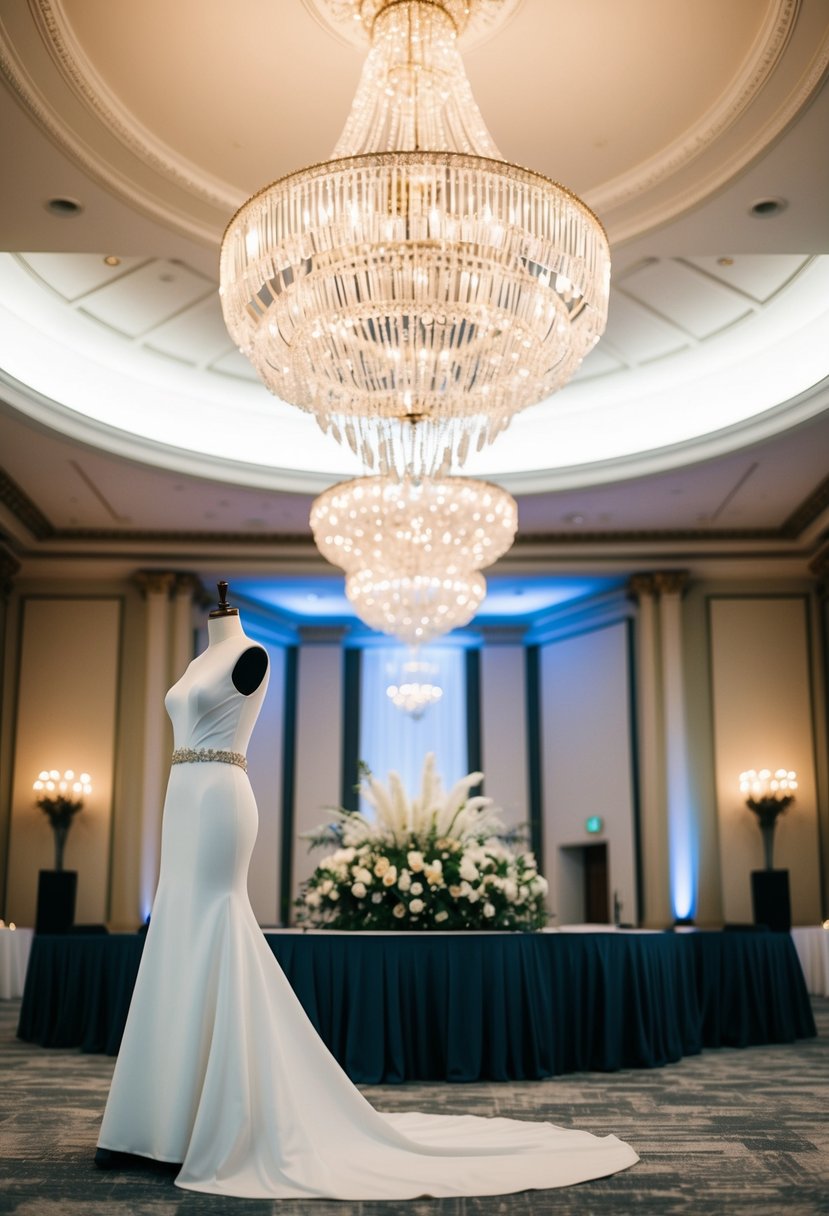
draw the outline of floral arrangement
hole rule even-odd
[[[306,836],[312,847],[336,845],[303,885],[297,902],[299,923],[342,930],[458,930],[462,929],[539,930],[549,917],[543,901],[548,888],[532,853],[512,848],[518,834],[505,828],[489,798],[469,794],[484,776],[478,772],[466,775],[446,795],[431,753],[425,758],[419,795],[409,800],[397,773],[390,773],[386,787],[364,769],[360,788],[366,801],[374,808],[374,820],[354,811],[336,810],[336,821]]]

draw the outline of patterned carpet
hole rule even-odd
[[[600,1135],[612,1132],[631,1143],[642,1158],[636,1167],[615,1176],[566,1189],[500,1197],[388,1203],[229,1201],[175,1189],[170,1171],[160,1168],[128,1173],[98,1171],[91,1162],[113,1065],[112,1058],[36,1048],[18,1041],[15,1034],[19,1002],[0,1002],[0,1213],[18,1216],[204,1216],[238,1212],[248,1216],[548,1216],[617,1216],[621,1213],[657,1216],[810,1216],[829,1212],[829,1000],[813,1000],[820,1037],[790,1046],[710,1051],[662,1069],[572,1075],[543,1082],[511,1084],[377,1086],[364,1091],[378,1109],[509,1115],[580,1127]]]

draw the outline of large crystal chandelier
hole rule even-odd
[[[220,291],[228,330],[271,392],[313,414],[324,431],[350,446],[370,472],[442,476],[505,429],[514,413],[564,386],[605,327],[609,284],[609,246],[600,222],[575,195],[538,173],[512,165],[501,157],[474,101],[457,47],[477,0],[352,0],[354,13],[369,31],[371,45],[352,109],[331,160],[291,174],[256,193],[233,217],[223,238]]]
[[[362,477],[331,487],[314,501],[310,519],[315,541],[322,555],[346,572],[346,594],[358,615],[370,627],[395,636],[413,646],[468,623],[482,603],[487,587],[479,570],[497,560],[511,546],[518,523],[515,500],[498,486],[454,476],[443,480],[379,477]]]

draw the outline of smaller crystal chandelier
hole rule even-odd
[[[346,577],[346,594],[361,620],[371,628],[395,636],[403,642],[414,646],[467,624],[477,612],[486,594],[486,584],[482,575],[476,571],[465,573],[457,570],[431,574],[399,575],[364,569]]]
[[[498,486],[463,478],[417,481],[411,478],[367,477],[336,485],[314,500],[310,520],[316,544],[323,556],[346,572],[346,594],[359,616],[370,627],[393,635],[413,646],[468,623],[481,605],[487,588],[479,570],[497,560],[512,544],[517,526],[517,509],[514,499]]]
[[[416,720],[420,719],[428,709],[442,699],[443,691],[439,684],[435,683],[438,670],[436,665],[418,657],[416,652],[402,664],[397,683],[390,683],[385,692],[394,706]]]

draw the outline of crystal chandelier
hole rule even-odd
[[[455,43],[483,0],[350,0],[372,44],[353,105],[332,159],[282,178],[250,198],[232,219],[223,237],[220,274],[223,311],[230,334],[272,393],[314,415],[322,429],[355,451],[369,472],[443,476],[503,431],[515,413],[563,387],[603,332],[606,321],[610,268],[607,238],[599,221],[575,195],[538,173],[512,165],[501,158],[475,102]]]
[[[389,684],[386,689],[386,694],[394,706],[416,720],[420,719],[428,709],[442,699],[443,689],[436,683],[437,669],[436,665],[419,658],[416,652],[403,663],[396,683]]]
[[[372,628],[391,634],[414,646],[468,623],[481,605],[487,588],[479,569],[492,563],[511,547],[517,525],[517,509],[514,499],[504,490],[488,483],[458,477],[417,481],[407,476],[400,481],[389,477],[366,477],[335,485],[318,497],[311,507],[311,525],[317,547],[328,560],[346,571],[346,594],[361,619]]]
[[[365,477],[334,485],[318,497],[312,505],[310,521],[317,549],[332,563],[350,572],[367,567],[413,575],[428,569],[442,570],[450,568],[478,570],[493,563],[512,546],[517,526],[516,501],[500,487],[480,481],[455,477],[440,481]]]

